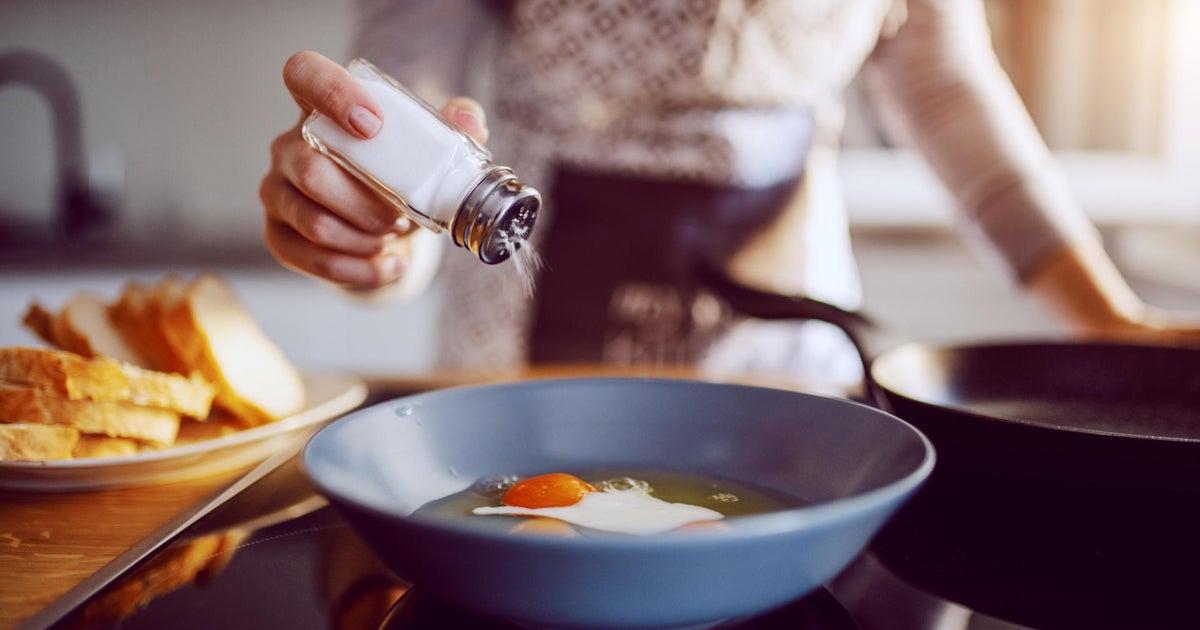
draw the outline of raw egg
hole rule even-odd
[[[647,488],[640,484],[607,485],[599,489],[573,475],[562,473],[551,473],[526,479],[516,483],[504,494],[501,505],[474,508],[473,513],[479,515],[506,515],[550,518],[591,529],[624,534],[655,534],[669,531],[692,523],[724,519],[720,512],[700,506],[667,502],[651,496]]]

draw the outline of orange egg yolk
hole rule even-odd
[[[505,505],[532,509],[554,507],[565,507],[579,502],[586,493],[597,491],[592,485],[572,475],[563,473],[550,473],[528,478],[516,483],[504,494],[502,501]]]

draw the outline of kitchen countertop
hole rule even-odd
[[[0,572],[0,628],[43,628],[72,606],[110,582],[135,563],[159,550],[164,543],[288,459],[302,446],[306,433],[259,465],[180,482],[94,491],[52,492],[0,490],[0,503],[6,505],[0,516],[0,554],[6,569]],[[509,372],[443,373],[367,378],[369,395],[364,405],[412,392],[472,383],[575,376],[646,376],[694,378],[694,373],[685,369],[631,369],[606,366],[568,365]],[[805,384],[773,382],[772,386],[804,389]]]
[[[96,490],[64,491],[0,490],[0,539],[5,570],[0,572],[0,628],[47,627],[69,607],[105,585],[133,565],[157,551],[162,544],[291,457],[303,444],[309,432],[296,433],[295,439],[263,462],[184,481]],[[373,383],[374,399],[398,391],[415,391],[474,379],[447,375],[392,379]]]
[[[5,548],[0,554],[5,568],[0,574],[0,628],[17,628],[64,594],[87,580],[115,559],[142,544],[150,537],[238,478],[241,470],[193,480],[157,486],[126,488],[89,492],[44,493],[0,490],[0,502],[6,507],[0,513],[0,540]]]

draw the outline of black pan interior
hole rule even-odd
[[[871,367],[874,380],[887,391],[925,403],[1028,425],[1089,433],[1185,441],[1200,441],[1200,349],[1100,343],[1008,343],[938,347],[915,343],[899,346],[881,354]]]

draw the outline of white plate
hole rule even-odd
[[[279,421],[222,436],[132,456],[25,462],[0,462],[0,488],[43,491],[74,491],[164,483],[189,479],[250,466],[264,459],[288,441],[302,438],[326,422],[358,406],[367,396],[367,387],[359,377],[342,374],[305,374],[304,379],[308,404],[303,411]]]

